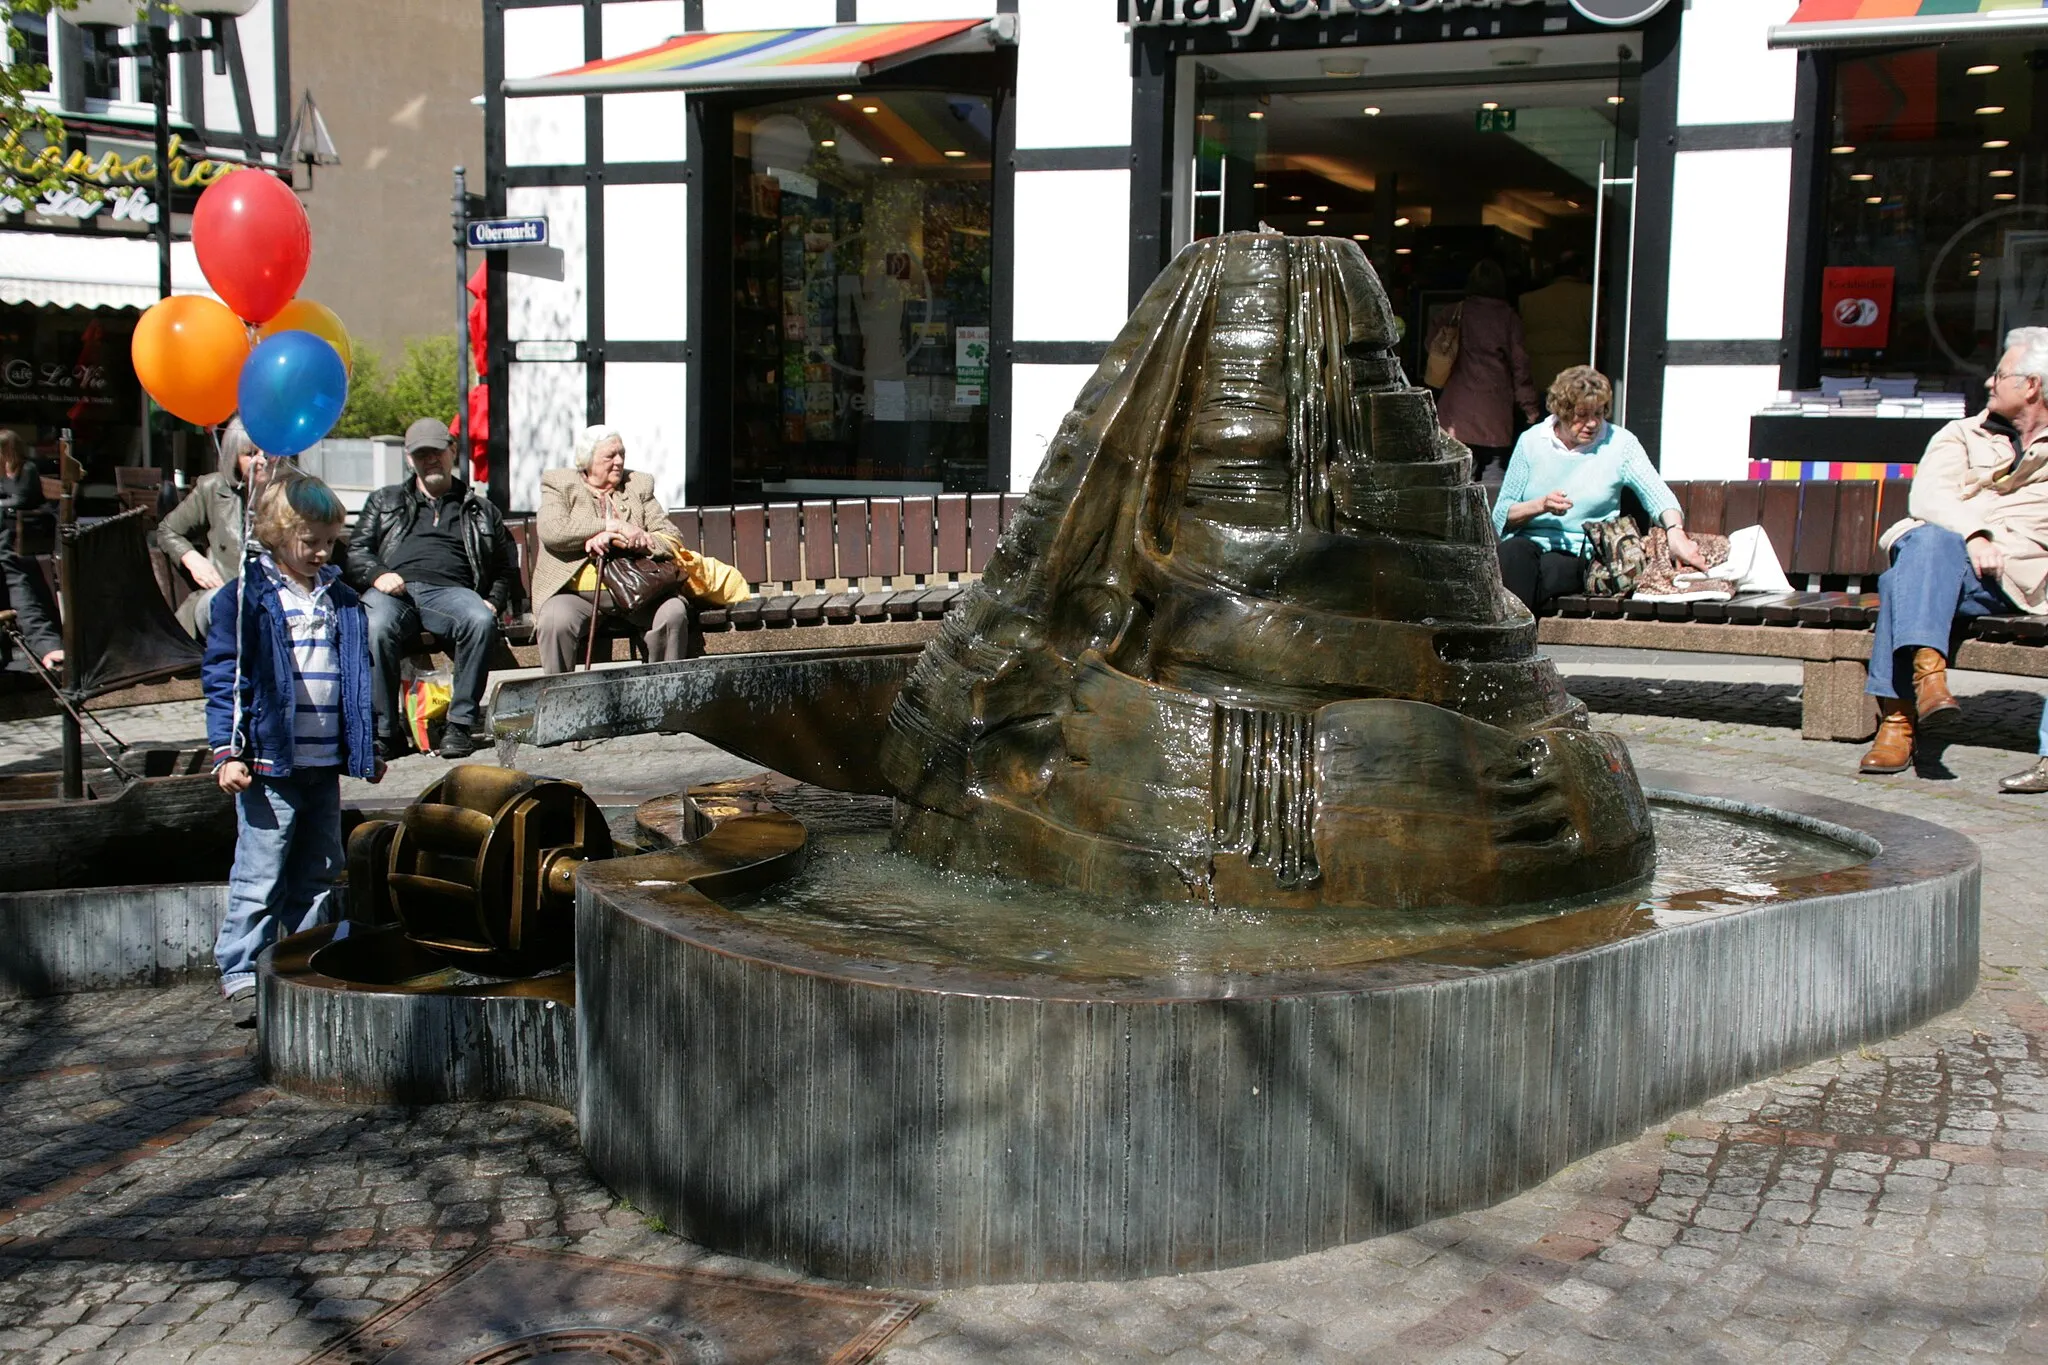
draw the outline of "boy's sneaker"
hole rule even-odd
[[[223,982],[223,994],[230,1011],[234,1025],[238,1028],[254,1028],[256,1020],[256,985],[253,977],[246,976]]]
[[[470,728],[451,724],[445,728],[438,752],[443,759],[456,759],[468,757],[476,752],[479,746]]]

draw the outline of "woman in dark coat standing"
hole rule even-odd
[[[40,471],[17,432],[0,429],[0,609],[13,609],[17,614],[16,624],[29,648],[47,668],[54,668],[63,660],[62,639],[47,582],[35,561],[19,551],[25,547],[17,542],[18,532],[47,533],[53,523],[43,493]],[[9,635],[0,631],[0,666],[4,666],[10,654]]]
[[[1442,429],[1472,449],[1474,480],[1493,462],[1504,467],[1519,430],[1513,419],[1518,408],[1526,425],[1533,425],[1540,417],[1540,404],[1530,373],[1521,320],[1506,300],[1505,275],[1498,262],[1484,258],[1471,269],[1461,307],[1458,358],[1437,402]]]

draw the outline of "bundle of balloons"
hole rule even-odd
[[[339,418],[347,400],[353,347],[337,314],[315,301],[295,297],[311,258],[311,233],[305,211],[290,188],[272,174],[241,168],[215,181],[202,193],[193,215],[192,239],[202,272],[221,301],[194,294],[163,299],[146,311],[133,334],[132,356],[138,380],[161,407],[186,421],[211,428],[239,411],[247,433],[260,449],[275,456],[295,456],[326,436]]]

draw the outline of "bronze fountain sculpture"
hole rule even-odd
[[[1487,503],[1464,447],[1439,430],[1429,391],[1408,385],[1392,352],[1397,331],[1382,287],[1356,244],[1344,239],[1235,234],[1191,247],[1154,284],[1066,421],[984,576],[913,670],[892,712],[880,764],[900,799],[898,847],[947,868],[1009,872],[1087,892],[1256,906],[1382,909],[1529,902],[1611,888],[1648,875],[1653,855],[1648,809],[1622,744],[1594,731],[1536,646],[1534,619],[1501,585]]]
[[[575,1106],[585,1159],[614,1190],[699,1243],[841,1278],[926,1285],[1163,1273],[1242,1264],[1358,1240],[1497,1199],[1728,1085],[1906,1027],[1968,996],[1975,979],[1978,867],[1969,841],[1918,822],[1814,799],[1653,774],[1659,827],[1705,830],[1698,870],[1654,881],[1653,808],[1619,739],[1592,731],[1499,579],[1492,528],[1465,449],[1439,431],[1429,393],[1404,381],[1385,293],[1352,241],[1238,233],[1189,246],[1149,290],[1065,421],[985,572],[928,646],[714,657],[534,682],[492,715],[498,737],[543,745],[647,729],[691,732],[783,775],[669,799],[670,847],[617,857],[592,820],[533,822],[523,845],[488,828],[533,779],[484,773],[489,798],[413,816],[414,845],[367,831],[362,853],[389,863],[392,908],[425,954],[420,905],[519,918],[520,944],[558,944],[573,884],[574,972],[503,983],[445,970],[407,997],[400,975],[327,982],[318,969],[380,942],[304,935],[280,945],[258,982],[266,1076],[292,1090],[419,1099],[526,1097]],[[479,963],[508,961],[510,919],[456,943]],[[511,877],[532,900],[454,894]],[[1747,841],[1763,858],[1737,870],[1728,849]]]

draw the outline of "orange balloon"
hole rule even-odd
[[[252,347],[245,324],[228,308],[212,298],[189,295],[163,299],[148,309],[139,321],[132,338],[132,360],[138,380],[160,406],[190,423],[209,426],[223,422],[236,412],[239,375]]]
[[[304,331],[320,337],[334,347],[342,360],[345,370],[353,374],[352,341],[342,321],[330,308],[309,299],[294,298],[258,329],[258,339],[265,339],[284,331]]]

